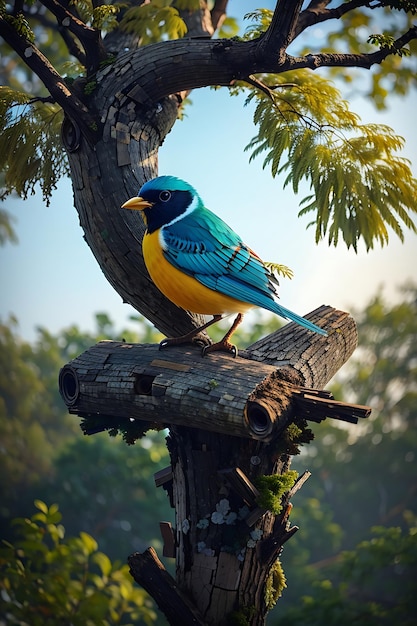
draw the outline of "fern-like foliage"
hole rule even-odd
[[[117,18],[119,11],[127,5],[123,2],[119,2],[98,4],[90,0],[74,0],[71,4],[75,5],[78,13],[83,22],[93,28],[107,32],[109,32],[117,27],[118,23]]]
[[[0,208],[0,247],[8,242],[13,243],[17,243],[18,239],[15,231],[13,225],[14,217],[6,210]]]
[[[120,28],[126,32],[133,33],[139,37],[142,45],[153,43],[166,39],[178,39],[182,37],[186,34],[187,30],[186,24],[173,4],[176,4],[171,0],[154,0],[150,3],[145,3],[139,6],[131,6],[125,13],[120,23]],[[185,4],[190,4],[182,2],[181,7]]]
[[[14,29],[18,34],[24,37],[29,41],[32,42],[35,40],[35,36],[25,16],[22,12],[19,12],[15,15],[11,15],[6,12],[6,4],[3,0],[0,4],[0,14]]]
[[[285,265],[273,262],[269,262],[263,261],[265,266],[275,277],[278,283],[278,275],[286,278],[293,279],[294,273],[292,269]]]
[[[403,241],[403,226],[417,232],[410,214],[417,211],[417,180],[413,178],[409,161],[396,155],[405,142],[387,126],[372,124],[362,125],[358,116],[351,112],[337,89],[328,81],[306,70],[263,79],[276,81],[272,89],[252,94],[249,99],[257,98],[254,119],[259,131],[245,149],[251,151],[251,160],[265,151],[264,167],[270,166],[273,177],[286,173],[284,186],[291,184],[295,193],[299,192],[301,183],[307,183],[313,192],[301,200],[299,215],[315,214],[309,226],[314,226],[316,243],[327,235],[329,243],[336,245],[342,238],[347,246],[356,249],[361,238],[369,251],[377,241],[382,245],[388,242],[390,229]]]
[[[0,200],[4,198],[14,191],[22,198],[27,199],[29,194],[34,194],[36,185],[39,184],[42,191],[44,201],[48,204],[53,190],[62,176],[69,174],[68,162],[61,143],[60,132],[63,116],[61,108],[57,105],[38,101],[32,101],[29,95],[12,89],[8,87],[0,87],[0,171],[4,173],[0,193]]]
[[[250,40],[255,39],[259,37],[266,31],[270,24],[273,15],[273,11],[269,9],[261,8],[245,14],[244,19],[254,22],[249,26],[247,28],[243,39]]]

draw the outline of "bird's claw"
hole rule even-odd
[[[234,358],[236,358],[238,354],[238,350],[237,346],[228,342],[218,342],[213,344],[202,347],[202,356],[204,357],[211,352],[221,351],[226,352],[233,355]]]
[[[173,339],[165,338],[159,344],[159,350],[161,350],[170,345],[175,345],[175,341]]]
[[[197,337],[193,338],[186,336],[187,337],[167,338],[163,339],[159,344],[159,351],[169,346],[174,346],[186,344],[195,344],[204,348],[205,344],[203,339]]]

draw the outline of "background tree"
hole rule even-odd
[[[98,551],[97,542],[87,532],[80,532],[79,536],[66,538],[64,526],[60,523],[61,515],[56,504],[49,506],[38,499],[35,504],[38,511],[29,518],[16,518],[14,522],[17,538],[15,545],[4,541],[0,549],[0,606],[2,618],[11,626],[73,624],[74,626],[120,624],[138,624],[149,626],[154,623],[156,617],[146,593],[133,585],[127,565],[113,564],[105,553]]]
[[[83,530],[93,535],[111,558],[120,558],[120,548],[126,554],[150,544],[160,545],[159,530],[149,511],[159,512],[160,519],[171,518],[163,492],[154,490],[153,474],[169,463],[163,433],[156,434],[139,443],[134,448],[118,445],[104,433],[91,440],[85,438],[80,440],[80,432],[75,420],[68,415],[57,389],[57,376],[63,364],[104,337],[124,338],[129,341],[148,341],[153,331],[148,325],[142,323],[143,335],[134,335],[128,330],[116,330],[106,314],[97,314],[97,333],[83,333],[75,325],[54,336],[43,328],[38,328],[38,340],[33,345],[20,339],[17,332],[17,321],[12,319],[0,326],[0,429],[2,444],[0,459],[2,494],[0,525],[3,537],[11,537],[10,520],[15,517],[28,515],[36,497],[57,503],[65,517],[65,524],[70,535]],[[154,497],[151,502],[144,496],[152,490]],[[138,503],[136,511],[132,510],[131,501]],[[134,518],[139,522],[133,529],[132,522]],[[119,536],[115,543],[114,532]]]

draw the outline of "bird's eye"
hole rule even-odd
[[[170,200],[171,196],[171,192],[166,190],[160,193],[159,198],[162,202],[166,202]]]

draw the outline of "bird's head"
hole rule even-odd
[[[159,176],[145,183],[141,188],[137,196],[130,199],[122,205],[122,208],[136,210],[140,210],[149,234],[150,233],[185,216],[191,212],[201,204],[201,200],[194,188],[186,182],[173,176]]]

